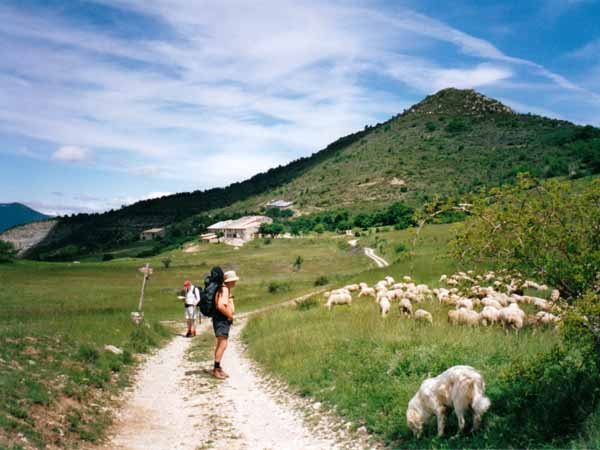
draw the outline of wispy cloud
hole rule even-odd
[[[91,151],[88,149],[76,146],[62,146],[57,151],[52,154],[51,159],[58,161],[69,162],[81,162],[89,160],[91,157]]]
[[[375,9],[372,2],[265,0],[250,3],[240,0],[221,2],[192,2],[185,0],[95,0],[99,4],[131,14],[131,22],[151,17],[155,31],[125,38],[110,28],[101,29],[56,12],[0,6],[0,21],[4,24],[0,40],[0,132],[43,142],[57,151],[44,153],[33,149],[27,155],[48,158],[55,163],[94,163],[94,167],[138,177],[170,180],[176,191],[180,180],[193,180],[197,188],[224,185],[314,151],[341,136],[397,113],[423,95],[448,86],[492,89],[511,84],[574,94],[600,105],[595,93],[531,60],[511,56],[488,41],[401,6],[395,6],[386,11]],[[85,208],[99,205],[81,200]]]

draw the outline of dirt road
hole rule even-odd
[[[212,354],[206,353],[204,363],[192,362],[188,355],[193,340],[178,336],[145,362],[139,373],[137,382],[125,405],[118,414],[112,437],[104,447],[105,450],[166,450],[225,449],[330,449],[352,448],[362,449],[375,447],[364,429],[350,431],[353,426],[328,413],[322,412],[320,405],[294,396],[280,383],[267,380],[245,355],[239,336],[246,319],[240,319],[232,328],[229,347],[221,364],[231,377],[221,383],[210,376]],[[207,319],[200,329],[211,334],[210,323]]]
[[[365,255],[371,259],[376,263],[378,267],[385,267],[389,266],[389,264],[386,260],[379,256],[375,254],[374,250],[371,248],[365,247],[364,250]]]

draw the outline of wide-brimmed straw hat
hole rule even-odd
[[[224,273],[224,283],[238,281],[239,279],[235,271],[231,270]]]

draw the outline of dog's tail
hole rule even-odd
[[[484,386],[482,381],[475,380],[471,380],[472,399],[471,406],[474,412],[479,415],[483,415],[487,411],[491,405],[489,398],[484,395]]]

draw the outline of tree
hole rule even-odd
[[[564,296],[571,300],[582,295],[585,291],[599,289],[597,285],[600,273],[600,179],[593,180],[583,187],[568,181],[551,180],[541,183],[525,174],[518,177],[517,184],[491,190],[488,194],[475,199],[471,212],[474,217],[466,221],[453,243],[453,253],[464,261],[471,262],[490,261],[500,268],[520,271],[559,289]]]
[[[293,265],[295,271],[299,271],[300,270],[304,260],[303,259],[302,257],[298,255],[295,259]]]
[[[4,241],[0,240],[0,263],[12,262],[16,255],[16,251],[11,243]]]

